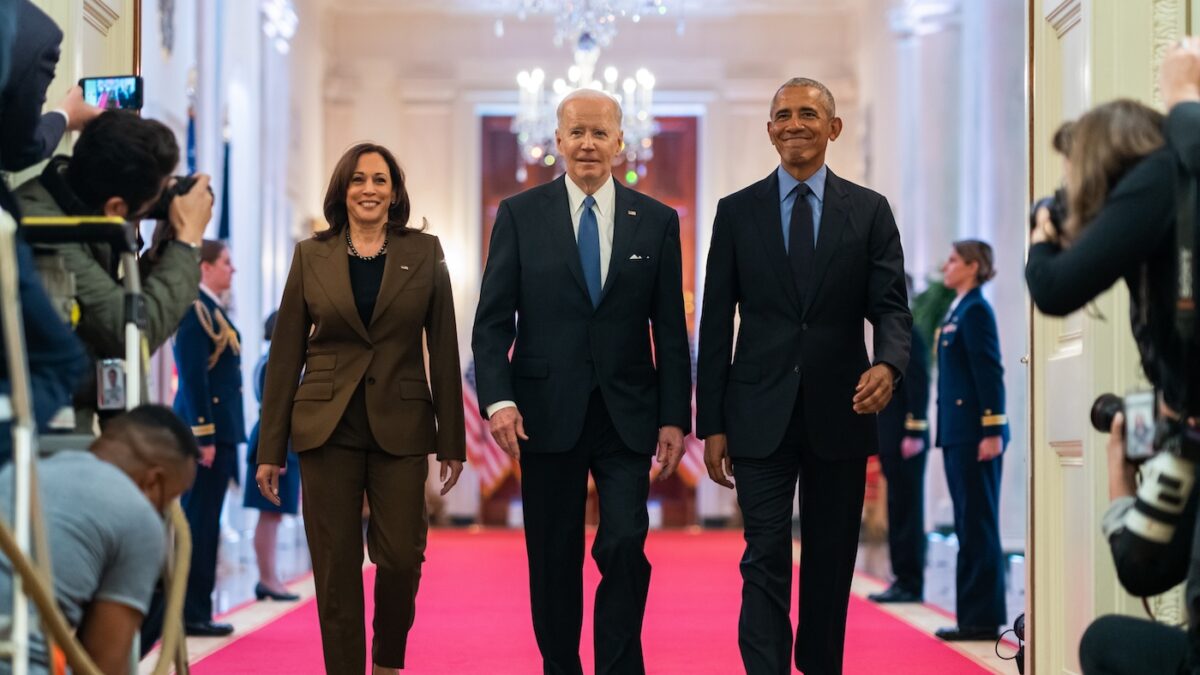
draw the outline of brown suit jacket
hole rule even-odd
[[[266,373],[260,428],[259,464],[284,465],[289,435],[296,453],[322,446],[337,426],[355,389],[365,380],[368,417],[376,440],[389,454],[402,455],[436,453],[438,459],[465,459],[464,414],[458,344],[450,280],[441,245],[435,236],[412,231],[399,235],[391,233],[382,282],[370,324],[364,326],[354,303],[344,236],[298,243],[277,316]],[[423,336],[428,344],[430,377],[426,377]]]

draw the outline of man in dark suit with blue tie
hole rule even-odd
[[[237,479],[237,445],[245,441],[239,333],[227,317],[220,296],[229,290],[234,271],[227,246],[220,242],[204,239],[200,249],[201,282],[199,296],[190,312],[186,313],[175,336],[173,352],[179,375],[179,386],[174,405],[175,412],[191,427],[200,447],[199,467],[192,488],[180,498],[192,532],[193,548],[184,612],[185,628],[188,635],[219,636],[231,634],[233,626],[212,622],[212,593],[214,588],[220,527],[219,521],[228,482]]]
[[[795,666],[811,675],[841,672],[846,616],[864,495],[866,458],[877,451],[876,414],[890,401],[894,383],[908,364],[912,320],[907,303],[900,237],[885,197],[836,176],[825,164],[825,148],[843,129],[831,92],[818,81],[798,78],[786,82],[773,97],[766,130],[782,161],[778,169],[762,180],[719,201],[707,266],[698,360],[697,435],[705,439],[705,461],[712,480],[731,489],[736,475],[738,500],[744,519],[746,547],[741,564],[743,590],[738,643],[749,675],[790,673],[792,634],[789,616],[792,566],[791,521],[798,480],[800,487],[801,551],[800,618],[794,649]],[[869,361],[864,341],[864,319],[874,327],[874,365]],[[735,350],[734,312],[741,314]]]
[[[498,444],[520,463],[533,621],[545,673],[582,674],[579,645],[582,623],[584,519],[590,471],[599,495],[600,525],[591,551],[602,576],[595,598],[595,673],[644,673],[641,632],[651,566],[645,555],[650,459],[656,450],[663,478],[673,473],[683,453],[683,436],[690,428],[690,367],[682,293],[679,221],[675,210],[618,184],[611,175],[611,163],[622,143],[620,106],[608,94],[584,89],[568,95],[558,109],[557,147],[567,166],[565,176],[502,201],[491,236],[474,328],[473,344],[480,404]]]

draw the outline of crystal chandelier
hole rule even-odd
[[[557,47],[565,44],[589,49],[608,47],[616,33],[616,22],[623,17],[637,24],[644,16],[662,16],[668,13],[668,0],[501,0],[502,14],[515,14],[521,22],[531,15],[553,15],[555,26],[554,43]],[[503,19],[496,19],[495,31],[498,36],[503,34]],[[677,30],[682,31],[683,25],[681,17]]]
[[[263,30],[266,37],[270,39],[278,52],[286,55],[290,50],[290,41],[295,34],[298,24],[298,17],[291,0],[263,0],[261,7],[263,18]]]
[[[614,165],[626,160],[639,176],[645,176],[645,163],[653,157],[653,138],[660,128],[652,113],[653,93],[656,83],[653,74],[645,68],[638,69],[634,75],[621,81],[617,68],[610,66],[604,69],[602,79],[593,78],[598,51],[582,53],[577,49],[575,65],[570,67],[566,78],[556,78],[547,90],[545,72],[540,68],[520,72],[517,77],[519,96],[518,111],[510,128],[517,137],[521,158],[525,163],[552,166],[557,162],[555,131],[557,127],[557,107],[565,96],[574,90],[588,88],[605,92],[614,97],[621,106],[624,147],[614,159]]]

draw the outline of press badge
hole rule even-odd
[[[126,383],[124,363],[122,359],[103,359],[97,362],[97,409],[107,411],[124,410],[126,406]]]

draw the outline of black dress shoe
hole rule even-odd
[[[919,603],[923,601],[921,594],[910,591],[896,585],[893,585],[885,591],[868,595],[868,599],[873,602],[880,603]]]
[[[211,621],[201,622],[189,622],[185,623],[185,632],[187,636],[210,637],[222,637],[227,636],[233,633],[234,629],[231,624],[222,623],[218,623]]]
[[[296,594],[285,592],[276,592],[265,586],[261,583],[257,583],[255,587],[255,595],[258,600],[270,599],[277,601],[298,601],[301,597]]]
[[[935,630],[935,636],[945,641],[995,641],[999,636],[999,632],[997,628],[978,627],[948,627]]]

